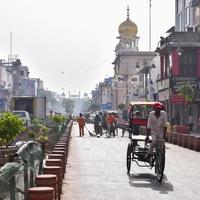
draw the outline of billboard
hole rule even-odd
[[[105,104],[101,104],[100,106],[100,110],[108,110],[112,109],[112,103],[109,102]]]

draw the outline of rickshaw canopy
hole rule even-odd
[[[146,126],[147,124],[148,117],[149,113],[152,109],[155,103],[160,103],[158,102],[139,101],[132,101],[134,102],[130,102],[130,105],[134,106],[133,111],[133,113],[139,113],[139,115],[133,117],[131,120],[134,125]]]
[[[159,102],[155,102],[141,101],[134,101],[129,103],[132,105],[147,105],[152,106],[156,103],[160,103]]]

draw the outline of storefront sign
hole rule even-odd
[[[178,94],[180,90],[183,86],[189,85],[193,88],[194,92],[198,91],[200,87],[200,81],[198,80],[172,80],[172,86],[171,84],[172,88],[172,93],[174,94]]]

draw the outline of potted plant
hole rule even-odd
[[[66,121],[66,117],[61,115],[52,115],[54,116],[50,116],[49,119],[53,122],[54,126],[52,127],[54,132],[57,132],[58,133],[61,127]]]
[[[3,113],[0,117],[0,155],[1,159],[0,160],[0,165],[4,165],[9,159],[9,156],[15,153],[18,149],[18,147],[13,146],[9,146],[9,144],[11,144],[20,133],[25,130],[23,123],[23,121],[16,116],[10,113]],[[8,145],[9,147],[8,149]]]
[[[4,144],[7,147],[16,137],[17,136],[24,130],[23,121],[16,116],[8,112],[4,113],[0,116],[0,132],[1,148]]]
[[[34,131],[29,131],[28,134],[28,138],[32,140],[34,140],[36,137],[36,135]]]
[[[49,145],[48,137],[49,129],[45,126],[43,121],[37,118],[35,118],[32,120],[31,131],[29,131],[29,138],[34,140],[40,143],[45,149],[46,150],[47,150]]]

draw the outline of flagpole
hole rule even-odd
[[[151,51],[151,0],[149,0],[149,51]]]

